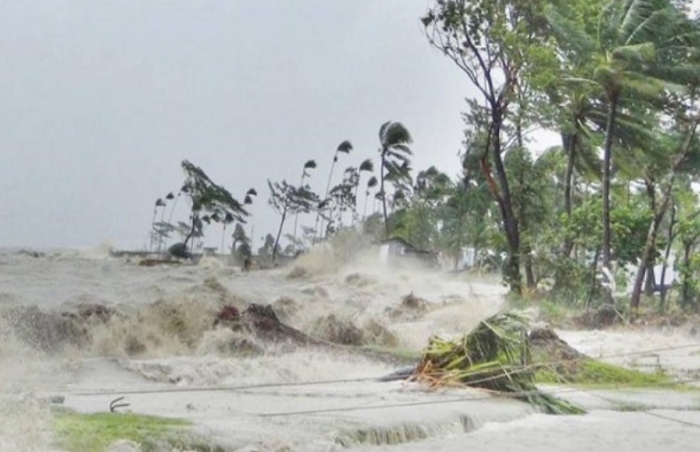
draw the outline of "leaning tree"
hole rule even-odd
[[[268,179],[268,184],[270,191],[269,203],[281,217],[281,218],[272,253],[272,260],[275,261],[279,244],[285,221],[289,215],[295,215],[301,213],[308,213],[318,208],[320,203],[320,199],[318,195],[312,191],[308,185],[304,185],[298,187],[290,184],[285,181],[272,183]]]
[[[185,181],[181,191],[189,198],[191,208],[189,230],[182,247],[185,251],[189,242],[198,232],[203,230],[203,223],[220,222],[234,222],[245,223],[245,219],[249,214],[238,200],[234,198],[228,190],[212,181],[206,173],[199,167],[184,159],[181,165],[185,174]]]
[[[402,123],[398,122],[388,121],[381,126],[379,131],[380,147],[379,151],[381,162],[379,183],[385,227],[385,234],[387,239],[390,233],[390,228],[387,207],[387,199],[385,187],[385,182],[390,181],[397,183],[407,178],[410,161],[410,156],[413,154],[408,145],[413,141],[409,132]]]

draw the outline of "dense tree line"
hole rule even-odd
[[[380,125],[375,155],[359,152],[346,139],[334,151],[324,194],[313,193],[309,181],[317,165],[312,159],[304,163],[299,184],[269,181],[269,202],[281,216],[277,232],[268,236],[260,253],[295,253],[346,229],[374,234],[376,238],[400,237],[420,249],[440,252],[459,268],[464,248],[473,249],[478,267],[500,270],[514,295],[545,289],[553,299],[577,305],[615,302],[613,287],[620,288],[625,270],[635,270],[628,305],[638,309],[642,295],[661,291],[657,307],[665,309],[673,303],[686,309],[700,308],[700,260],[694,252],[700,241],[700,213],[695,187],[700,169],[700,142],[697,136],[700,113],[696,105],[700,84],[700,23],[690,13],[688,0],[433,0],[422,20],[428,42],[454,63],[478,93],[467,99],[463,115],[465,130],[460,159],[451,175],[432,167],[413,173],[410,132],[402,123],[390,121]],[[193,197],[187,182],[181,191],[191,197],[191,221],[180,224],[186,243],[203,231],[204,221],[242,224],[247,214],[243,204],[212,188],[204,198]],[[533,151],[533,134],[544,129],[558,134],[561,144],[540,152]],[[154,229],[177,228],[157,217],[158,208],[165,209],[165,201],[158,199],[153,217]],[[294,227],[286,249],[279,246],[285,224],[294,215]],[[343,159],[353,159],[359,153],[358,165],[346,167],[337,183],[336,165]],[[233,248],[248,241],[244,230],[237,225]],[[206,176],[184,166],[189,181]],[[679,277],[670,287],[667,280],[671,264]],[[613,275],[614,281],[601,280],[601,275]],[[167,198],[176,203],[181,194]]]

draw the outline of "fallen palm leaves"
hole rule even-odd
[[[510,313],[500,313],[483,321],[471,332],[454,341],[446,341],[436,337],[431,338],[413,375],[413,380],[427,384],[432,388],[466,385],[509,394],[540,408],[548,414],[582,414],[583,410],[565,401],[543,393],[538,390],[534,382],[534,367],[532,363],[526,321],[520,316]]]

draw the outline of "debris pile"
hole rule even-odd
[[[543,393],[537,389],[534,378],[535,370],[531,360],[530,345],[526,321],[521,317],[511,313],[499,313],[483,321],[471,332],[454,341],[446,341],[436,337],[431,338],[411,379],[425,383],[432,388],[463,385],[505,393],[538,407],[548,414],[581,414],[583,410],[567,402]]]

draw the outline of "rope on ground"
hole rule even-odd
[[[678,423],[696,428],[700,428],[700,424],[659,414],[651,411],[651,408],[646,408],[638,411],[648,415],[669,421]],[[577,390],[590,396],[598,398],[615,406],[622,406],[624,402],[607,397],[582,388],[577,388]],[[662,385],[691,383],[700,381],[698,378],[683,382],[679,382],[657,383],[658,386]],[[573,383],[558,373],[556,374],[566,383],[573,386]]]
[[[462,397],[445,400],[437,400],[378,405],[372,405],[349,407],[344,407],[321,409],[283,412],[261,413],[260,414],[248,413],[250,415],[261,417],[275,417],[301,415],[320,414],[335,412],[346,412],[366,410],[397,408],[416,406],[437,405],[464,402],[473,402],[498,398],[516,398],[540,393],[539,389],[534,391],[524,391],[508,393],[498,392],[490,392],[489,395],[474,397]],[[604,397],[597,394],[594,394],[582,389],[574,387],[569,387],[546,392],[552,395],[557,395],[569,393],[582,392],[593,396]],[[700,383],[700,379],[691,379],[675,382],[675,384]],[[619,402],[612,400],[605,400],[616,405]],[[649,387],[657,386],[661,386],[660,383]]]
[[[113,395],[117,394],[126,395],[190,392],[240,391],[282,387],[295,387],[362,382],[377,381],[387,375],[376,377],[364,377],[348,379],[340,379],[278,383],[266,383],[230,386],[226,385],[198,387],[180,387],[137,390],[116,390],[112,389],[104,390],[70,392],[66,394],[77,396],[90,396]],[[597,359],[604,359],[643,355],[666,351],[700,347],[700,343],[694,343],[667,347],[607,355]],[[519,371],[525,371],[540,367],[546,367],[573,361],[578,358],[538,363],[533,363],[527,366],[522,366]],[[480,370],[465,375],[472,376],[492,372]],[[471,383],[475,384],[490,381],[490,378],[485,380],[478,380]]]
[[[95,396],[120,394],[129,395],[146,394],[169,393],[206,392],[229,391],[233,392],[237,391],[266,388],[308,386],[334,384],[359,382],[376,381],[379,377],[361,377],[363,378],[323,380],[300,382],[276,383],[263,383],[246,385],[228,386],[227,385],[221,386],[180,387],[153,389],[135,390],[113,390],[115,389],[78,392],[69,392],[66,394],[77,396]]]
[[[679,419],[653,412],[645,411],[644,413],[648,415],[672,422],[677,423],[696,428],[700,428],[700,424],[685,420]]]

